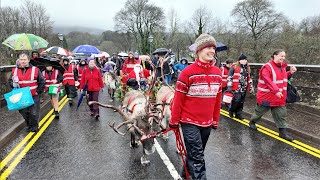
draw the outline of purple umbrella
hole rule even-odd
[[[91,54],[99,54],[101,53],[99,49],[94,46],[90,45],[81,45],[77,47],[72,51],[72,52],[76,54],[76,53]]]

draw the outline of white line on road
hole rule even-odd
[[[181,179],[180,175],[179,174],[172,163],[171,162],[167,155],[165,153],[156,139],[154,139],[155,144],[154,145],[158,153],[166,166],[170,173],[172,177],[176,180]]]

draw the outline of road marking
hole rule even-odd
[[[283,142],[294,147],[303,151],[316,157],[320,158],[320,154],[318,149],[303,143],[299,141],[295,140],[292,142],[286,140],[278,136],[280,134],[272,130],[257,124],[258,129],[257,129],[258,131],[267,135]],[[234,120],[247,126],[249,126],[249,120],[245,119],[244,120],[240,120],[236,118],[231,118]],[[230,118],[228,112],[222,109],[221,108],[220,114],[221,114],[229,118]]]
[[[34,137],[26,146],[18,155],[12,162],[6,170],[1,174],[0,179],[1,180],[6,180],[7,178],[12,172],[16,166],[20,163],[22,159],[32,147],[43,133],[46,129],[51,123],[55,117],[53,114],[50,118],[39,131]],[[68,100],[69,99],[65,100],[59,108],[59,112],[61,110],[68,101]]]
[[[179,174],[172,163],[171,162],[167,155],[165,153],[156,139],[154,139],[155,144],[154,145],[158,153],[166,166],[170,173],[172,177],[176,180],[181,179],[180,175]]]
[[[29,132],[25,138],[5,157],[6,158],[2,160],[0,164],[0,172],[7,164],[20,150],[32,137],[35,133],[33,132]],[[39,126],[41,130],[41,127],[51,115],[53,112],[53,107],[46,115],[46,116],[42,118],[43,119],[39,122]],[[59,101],[59,105],[61,105],[67,98],[67,96],[65,96]],[[60,112],[60,109],[59,110]]]

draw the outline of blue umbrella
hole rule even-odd
[[[78,101],[76,110],[78,110],[78,109],[82,102],[84,95],[85,97],[87,92],[88,86],[87,84],[86,84],[83,89],[82,93],[81,94]]]
[[[81,45],[77,47],[71,52],[76,53],[91,54],[99,54],[101,53],[99,49],[94,46],[90,45]]]

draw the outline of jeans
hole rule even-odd
[[[190,175],[192,179],[196,180],[197,179],[205,180],[206,179],[206,170],[204,156],[204,150],[210,134],[212,129],[210,125],[210,127],[202,127],[190,124],[181,124],[181,128],[183,133],[183,136],[187,153],[186,162],[187,168]],[[183,177],[185,177],[185,173],[183,169],[182,176]]]
[[[167,75],[163,76],[165,77],[165,80],[167,84],[170,84],[172,78],[172,74]]]

